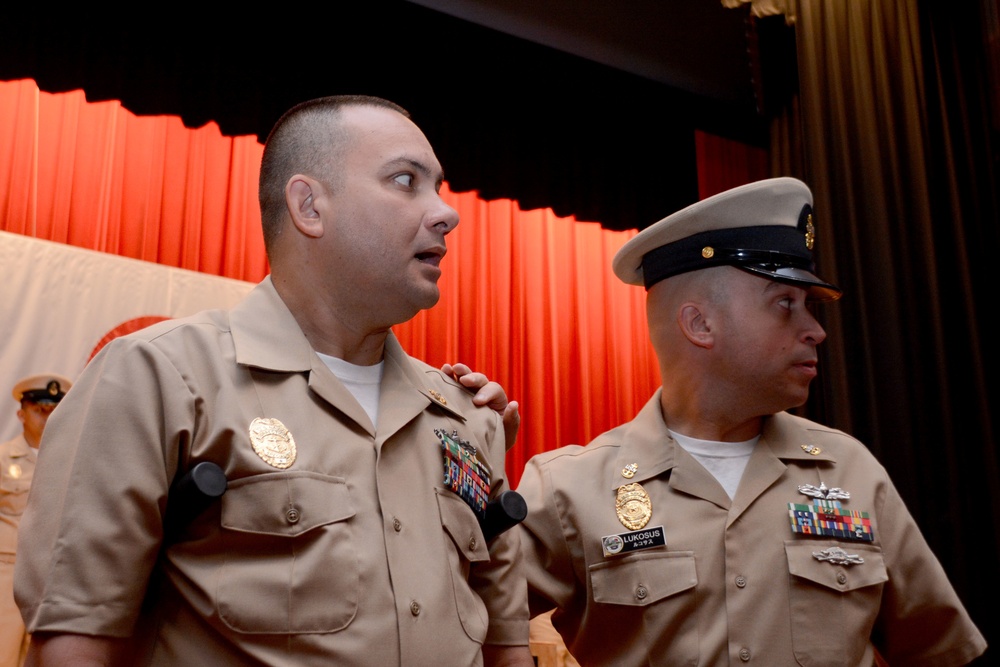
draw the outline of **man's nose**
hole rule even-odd
[[[818,345],[824,341],[827,335],[825,331],[816,318],[811,313],[807,311],[808,321],[803,333],[804,340],[814,345]]]
[[[447,234],[455,228],[459,222],[459,216],[456,210],[448,204],[438,194],[437,199],[437,206],[429,219],[430,226],[442,230],[444,234]]]

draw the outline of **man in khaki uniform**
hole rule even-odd
[[[844,433],[783,412],[806,402],[824,332],[810,312],[810,302],[836,300],[841,290],[815,276],[811,251],[821,230],[811,214],[812,194],[801,181],[784,177],[743,186],[697,203],[656,223],[626,243],[614,259],[614,273],[626,283],[646,286],[648,322],[664,385],[632,421],[598,437],[586,447],[568,446],[532,458],[518,487],[529,508],[522,535],[532,614],[554,608],[553,623],[581,664],[691,666],[873,665],[878,650],[890,665],[963,665],[982,653],[986,646],[882,467],[862,444]]]
[[[28,637],[13,595],[14,567],[17,550],[18,528],[26,503],[33,476],[39,446],[49,415],[72,385],[70,380],[60,375],[44,374],[23,378],[14,385],[12,395],[19,405],[17,416],[22,425],[22,434],[0,445],[0,667],[16,667],[23,663]]]
[[[351,97],[308,101],[283,115],[268,139],[261,168],[260,197],[271,274],[231,311],[212,311],[155,326],[111,342],[89,365],[51,425],[24,524],[32,529],[18,567],[17,599],[33,633],[31,656],[43,665],[101,664],[246,666],[373,665],[530,665],[526,595],[515,531],[487,541],[479,522],[486,502],[506,489],[504,425],[496,411],[478,408],[460,380],[405,355],[389,328],[436,304],[446,235],[458,224],[457,214],[439,196],[443,172],[425,137],[400,107],[380,99]],[[219,465],[229,484],[219,501],[191,513],[175,487],[179,477],[202,461]]]

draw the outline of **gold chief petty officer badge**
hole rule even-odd
[[[296,458],[296,448],[294,440],[291,434],[281,421],[275,418],[255,418],[251,423],[249,429],[250,440],[254,451],[263,461],[278,469],[285,469],[291,466]]]
[[[616,513],[619,520],[625,527],[631,530],[639,530],[646,526],[652,515],[651,501],[647,492],[639,483],[635,482],[622,485],[617,491],[616,502]],[[633,463],[622,470],[622,476],[627,479],[632,478],[637,470],[637,465]]]

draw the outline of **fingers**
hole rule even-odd
[[[465,364],[457,363],[459,364],[444,364],[441,369],[443,373],[453,378],[466,387],[472,389],[480,389],[487,385],[489,381],[486,375],[482,373],[474,372]]]
[[[511,401],[507,405],[503,412],[502,422],[504,427],[505,444],[505,448],[508,452],[514,445],[519,431],[520,421],[519,404],[515,401]]]
[[[500,386],[496,383],[490,383],[487,376],[482,373],[474,372],[465,364],[457,363],[459,364],[444,364],[441,368],[442,373],[451,377],[467,388],[475,390],[482,390],[490,384]],[[490,398],[480,398],[482,391],[477,394],[475,401],[477,405],[482,406],[492,401],[495,396],[495,389],[491,389],[487,394]],[[502,387],[498,390],[503,393]],[[501,410],[504,406],[499,407]]]
[[[456,364],[454,365],[446,363],[441,366],[442,373],[457,380],[462,375],[457,372],[458,368],[463,370],[462,374],[471,372],[471,369],[463,364]]]
[[[480,407],[488,407],[502,414],[508,404],[508,399],[502,387],[497,382],[486,382],[473,397],[473,403]]]
[[[473,372],[466,364],[457,364],[444,364],[441,368],[442,373],[453,378],[463,386],[472,390],[478,390],[473,398],[473,403],[479,407],[487,407],[502,415],[505,432],[505,443],[508,450],[513,446],[520,426],[520,416],[517,402],[509,402],[503,387],[499,383],[490,381],[484,373]]]

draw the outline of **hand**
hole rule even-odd
[[[505,442],[505,447],[508,451],[515,443],[520,423],[519,405],[516,401],[509,401],[501,385],[495,382],[489,381],[485,374],[474,372],[465,364],[458,363],[454,365],[444,364],[441,369],[444,374],[453,378],[466,388],[477,391],[473,398],[474,404],[480,407],[489,407],[501,415],[504,428]]]

